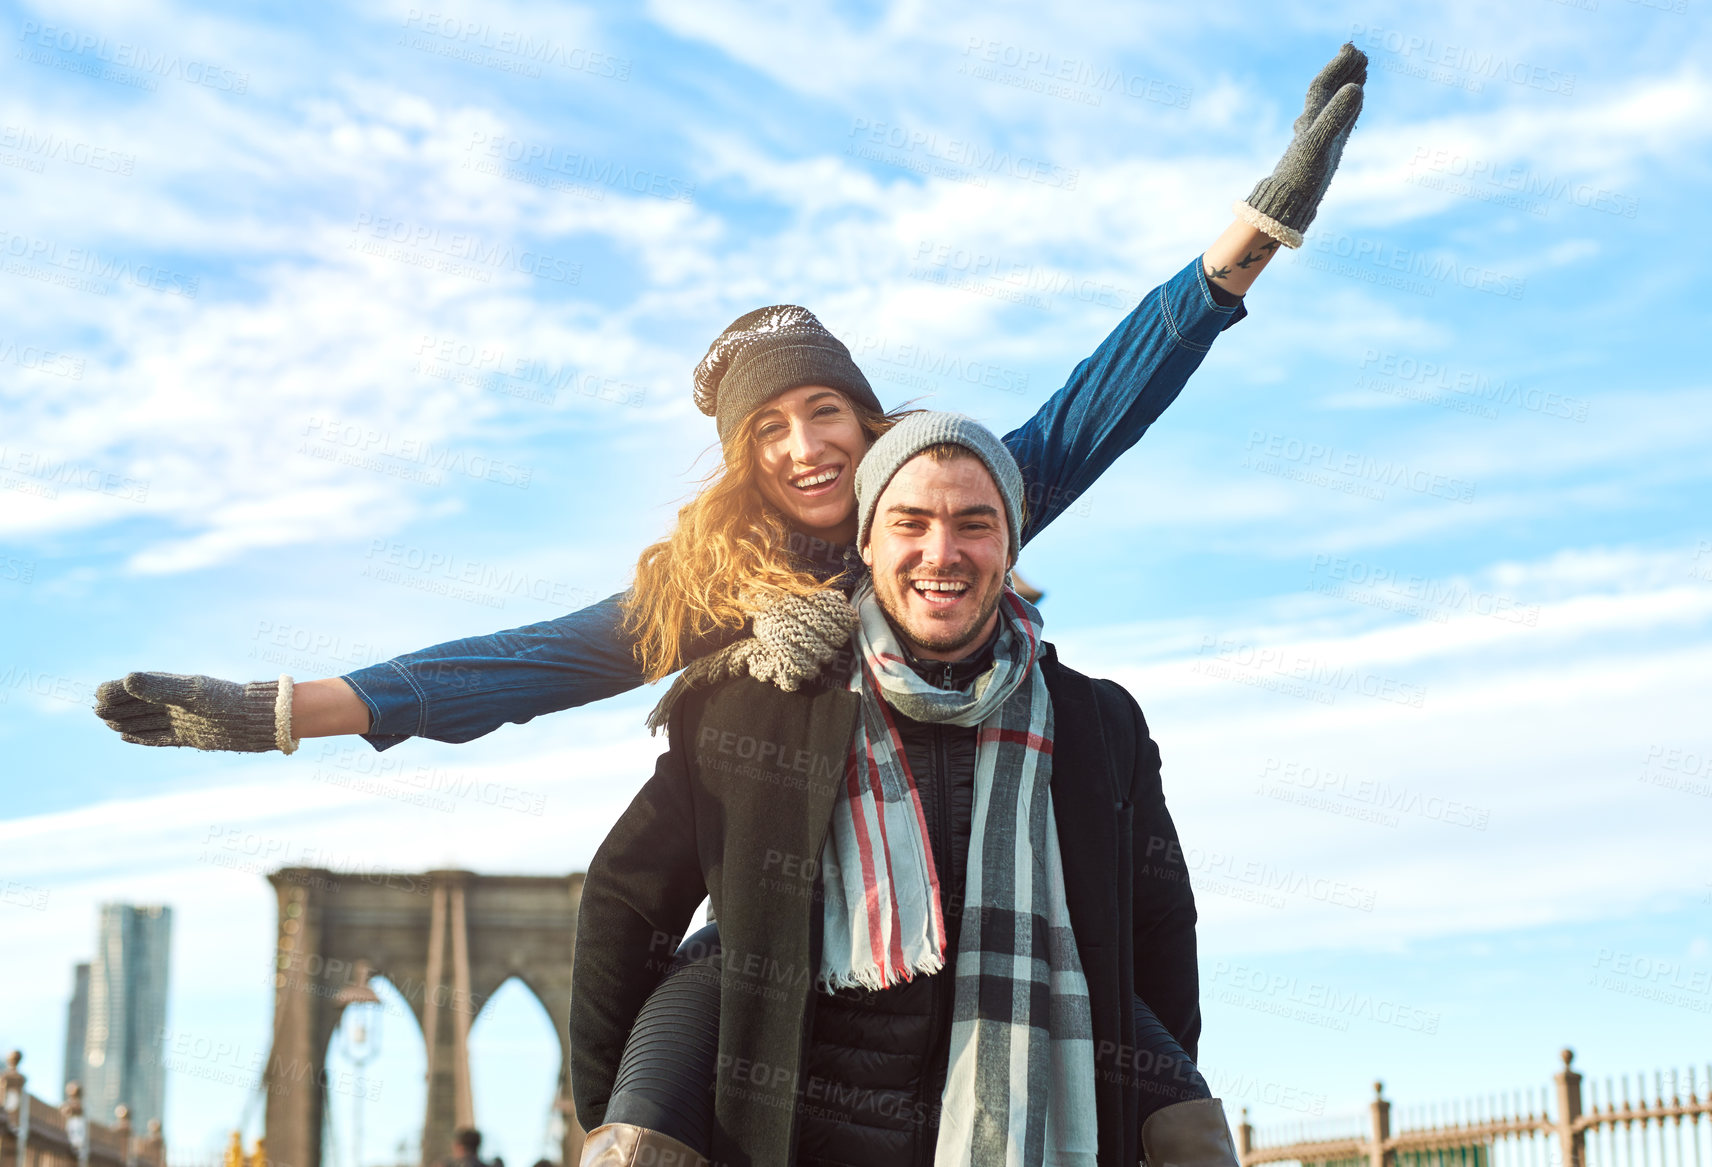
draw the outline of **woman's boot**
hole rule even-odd
[[[1148,1167],[1240,1167],[1220,1099],[1194,1099],[1166,1106],[1150,1115],[1143,1124],[1141,1134],[1144,1156]]]
[[[579,1167],[708,1167],[708,1160],[690,1147],[668,1136],[644,1127],[621,1123],[601,1125],[586,1135]]]

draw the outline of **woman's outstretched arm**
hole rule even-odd
[[[634,653],[634,641],[623,632],[621,593],[565,615],[516,628],[444,642],[349,672],[341,677],[371,714],[369,724],[359,732],[377,749],[386,749],[413,736],[457,744],[480,737],[507,723],[524,723],[535,717],[609,698],[641,686],[645,681]]]
[[[130,743],[244,751],[294,750],[297,739],[357,733],[381,750],[415,736],[453,743],[471,740],[506,724],[599,700],[639,687],[645,681],[623,627],[619,595],[562,616],[515,629],[438,644],[334,678],[291,683],[286,679],[246,684],[197,675],[134,673],[98,687],[96,713]],[[714,639],[690,646],[697,655],[720,648],[725,641]]]
[[[1180,393],[1221,332],[1247,315],[1239,296],[1226,292],[1211,280],[1205,256],[1195,258],[1167,282],[1151,290],[1131,312],[1071,374],[1068,380],[1025,424],[1004,437],[1023,474],[1027,513],[1020,539],[1024,545],[1078,500],[1119,457],[1136,443]],[[1248,229],[1234,223],[1221,238],[1242,236]],[[1233,249],[1218,249],[1221,258]]]
[[[1029,515],[1021,537],[1025,543],[1065,510],[1150,427],[1177,396],[1220,332],[1246,315],[1241,300],[1281,246],[1300,247],[1303,231],[1313,220],[1362,105],[1367,59],[1353,44],[1346,44],[1311,84],[1291,142],[1273,174],[1261,180],[1247,198],[1233,207],[1235,219],[1202,255],[1145,297],[1028,423],[1004,437],[1023,471]]]

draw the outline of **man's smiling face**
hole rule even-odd
[[[983,461],[955,446],[942,461],[934,451],[923,451],[899,469],[878,497],[863,557],[870,567],[878,600],[915,655],[929,659],[956,660],[990,636],[1010,565],[1008,533],[1002,497]]]

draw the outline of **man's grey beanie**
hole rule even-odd
[[[695,371],[695,402],[704,414],[714,417],[722,444],[729,441],[750,414],[784,391],[808,385],[823,385],[836,389],[876,413],[884,412],[869,382],[853,360],[846,346],[827,330],[810,311],[795,305],[776,305],[754,310],[738,318],[715,339]]]
[[[855,482],[859,522],[857,547],[866,546],[879,496],[904,463],[934,445],[949,444],[963,447],[985,464],[998,487],[1006,511],[1010,560],[1013,564],[1019,556],[1024,489],[1021,471],[1010,450],[987,427],[964,415],[947,412],[924,411],[908,415],[873,443],[857,467]]]

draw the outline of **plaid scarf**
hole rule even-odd
[[[826,889],[821,988],[860,986],[877,989],[942,969],[945,938],[941,891],[918,792],[887,705],[918,721],[978,727],[974,807],[955,975],[954,1009],[935,1163],[943,1164],[1092,1165],[1098,1144],[1089,995],[1070,923],[1051,797],[1052,705],[1038,661],[1042,626],[1038,612],[1007,587],[1000,601],[1000,629],[992,666],[966,691],[939,690],[913,672],[867,580],[851,598],[859,616],[858,663],[849,687],[861,697],[861,714],[823,855]]]

